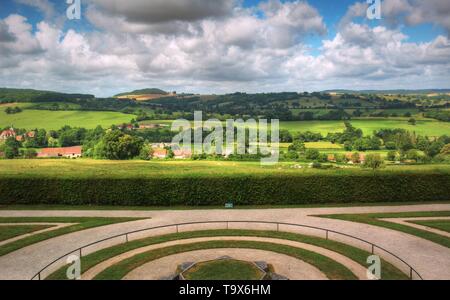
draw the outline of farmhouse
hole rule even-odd
[[[168,154],[168,150],[164,149],[154,149],[153,153],[153,157],[159,159],[164,159],[166,158]]]
[[[174,158],[177,159],[188,159],[192,157],[192,152],[189,150],[185,150],[179,149],[181,150],[174,150]]]
[[[0,140],[7,140],[8,138],[15,137],[16,135],[16,133],[14,129],[12,127],[11,129],[2,131],[0,134]]]
[[[40,158],[55,158],[59,157],[72,158],[78,158],[82,156],[82,146],[73,146],[75,147],[55,148],[46,148],[42,149],[40,153],[38,153],[37,157]]]
[[[354,155],[354,153],[346,153],[345,157],[349,164],[359,164],[359,163],[363,164],[365,161],[366,157],[364,153],[358,153],[359,155],[359,161],[355,161],[353,157]]]

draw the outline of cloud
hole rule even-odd
[[[91,5],[86,13],[87,18],[94,26],[93,30],[85,31],[72,29],[64,30],[51,20],[40,21],[33,27],[24,16],[12,15],[0,21],[0,85],[29,87],[74,92],[94,93],[100,96],[108,96],[123,90],[153,86],[169,90],[206,93],[285,91],[318,90],[332,88],[398,88],[447,87],[450,80],[450,42],[448,36],[439,36],[426,43],[411,43],[399,27],[384,23],[376,27],[355,23],[350,20],[365,10],[357,5],[348,11],[348,22],[342,22],[334,36],[325,39],[313,56],[305,38],[310,35],[322,36],[327,30],[323,18],[314,7],[303,1],[284,2],[272,0],[250,9],[235,4],[231,11],[218,17],[210,15],[189,20],[180,16],[169,22],[156,21],[138,22],[125,15],[105,11],[100,4]],[[391,9],[393,16],[400,11],[399,6],[394,5]]]
[[[14,0],[18,3],[36,8],[42,12],[45,16],[47,19],[53,17],[55,13],[55,10],[53,4],[48,0]]]
[[[403,25],[413,26],[428,23],[443,27],[450,36],[450,1],[446,0],[384,0],[381,5],[383,22],[391,27],[395,27]],[[357,2],[349,7],[346,14],[340,22],[344,25],[350,23],[354,18],[366,16],[366,12],[368,5],[364,2]]]
[[[203,0],[186,0],[182,1],[176,0],[130,0],[126,1],[118,0],[90,0],[105,12],[112,15],[122,17],[128,22],[133,23],[150,24],[175,21],[196,21],[208,18],[213,18],[225,16],[231,13],[236,0],[223,0],[219,1]]]

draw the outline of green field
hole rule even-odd
[[[321,170],[304,168],[299,170],[291,167],[299,163],[282,163],[272,166],[261,166],[259,162],[202,161],[126,161],[114,161],[85,159],[73,160],[62,159],[34,160],[21,160],[0,160],[0,179],[6,177],[35,178],[47,177],[54,178],[150,178],[173,177],[178,178],[183,177],[210,176],[214,177],[256,175],[264,176],[271,175],[279,176],[286,175],[313,175],[318,174],[322,175],[351,174],[367,174],[371,172],[356,166],[343,169]],[[428,172],[450,174],[450,165],[422,165],[418,166],[408,165],[390,165],[377,172],[382,173],[389,173],[396,172],[401,173],[418,172],[426,174]]]
[[[368,118],[364,119],[359,119],[349,120],[354,127],[362,129],[365,135],[372,135],[374,130],[387,129],[394,129],[398,128],[416,132],[416,134],[432,136],[440,136],[446,134],[450,135],[450,123],[435,121],[437,120],[425,119],[417,119],[417,123],[415,126],[408,124],[408,118],[392,118],[388,119],[384,118]],[[344,121],[340,120],[334,121],[280,121],[280,129],[285,129],[291,132],[304,132],[309,131],[317,133],[321,133],[325,137],[328,133],[343,132],[345,128]],[[162,124],[171,125],[172,121],[170,120],[156,120],[141,122],[147,124]]]
[[[9,115],[0,110],[0,128],[10,126],[27,129],[43,128],[47,130],[57,130],[66,125],[74,127],[83,127],[89,129],[96,128],[99,124],[106,129],[112,125],[117,125],[130,122],[135,116],[118,112],[103,112],[81,111],[57,111],[35,110],[28,110],[26,109],[21,113]]]
[[[415,126],[408,124],[407,119],[399,119],[359,119],[350,121],[354,127],[362,129],[365,135],[371,135],[375,130],[386,129],[392,129],[399,128],[415,132],[420,135],[437,136],[446,134],[450,134],[450,123],[441,122],[429,120],[418,120]],[[338,132],[342,132],[345,128],[343,121],[301,121],[297,122],[281,122],[280,125],[281,129],[286,129],[292,132],[301,132],[310,131],[320,133],[325,136],[329,133]]]

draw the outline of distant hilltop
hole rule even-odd
[[[169,93],[160,89],[154,88],[149,88],[145,89],[135,90],[131,92],[129,92],[121,93],[114,96],[114,98],[123,99],[133,99],[139,101],[145,101],[157,99],[165,97],[175,96],[176,92]]]
[[[353,90],[338,89],[334,90],[327,90],[323,91],[324,93],[337,94],[367,94],[394,95],[398,94],[405,95],[427,95],[446,94],[450,94],[450,89],[427,89],[409,90],[405,89],[383,90]]]

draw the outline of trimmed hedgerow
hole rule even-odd
[[[341,203],[403,202],[420,201],[448,201],[450,194],[450,174],[415,173],[399,174],[383,172],[379,174],[351,174],[294,176],[237,176],[213,177],[199,176],[188,178],[163,177],[159,178],[127,178],[123,179],[111,178],[70,179],[66,178],[1,178],[0,183],[0,204],[49,204],[94,205],[170,206],[181,205],[195,206],[208,205],[222,205],[231,200],[237,205],[271,205]]]

